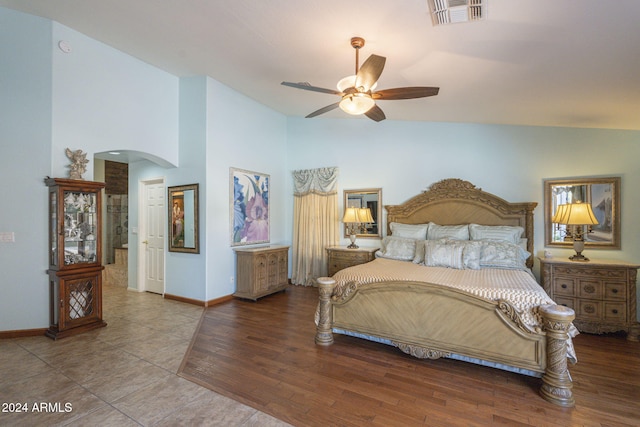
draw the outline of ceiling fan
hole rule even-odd
[[[420,98],[438,95],[439,87],[404,87],[375,91],[378,80],[384,68],[386,58],[372,53],[359,69],[359,49],[363,47],[365,43],[364,38],[354,36],[351,40],[351,46],[356,50],[355,75],[349,76],[342,79],[337,84],[338,90],[329,89],[312,86],[307,82],[302,83],[282,82],[283,85],[300,89],[341,96],[341,100],[308,114],[305,118],[312,118],[332,110],[338,107],[349,114],[356,115],[364,114],[371,119],[377,122],[384,120],[386,117],[384,113],[376,103],[375,100],[394,100]]]

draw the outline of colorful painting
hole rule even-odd
[[[265,243],[269,243],[269,191],[270,179],[269,175],[230,167],[231,221],[231,246]]]

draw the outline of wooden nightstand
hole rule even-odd
[[[559,258],[539,258],[541,265],[541,281],[545,290],[556,303],[575,309],[576,317],[573,322],[580,332],[595,333],[605,333],[626,330],[628,340],[639,341],[640,325],[637,321],[636,306],[636,288],[637,270],[640,265],[619,261],[597,260],[586,262],[577,262]]]
[[[375,258],[374,254],[379,248],[376,247],[372,248],[366,248],[350,249],[345,246],[335,246],[326,248],[328,255],[328,275],[332,276],[338,271],[348,267],[365,263],[371,261]]]

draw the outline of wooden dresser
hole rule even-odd
[[[367,248],[350,249],[345,246],[334,246],[326,248],[328,255],[328,275],[332,276],[338,271],[348,267],[365,263],[371,261],[375,258],[374,254],[379,248],[375,247]]]
[[[236,291],[233,295],[240,298],[250,299],[254,301],[261,297],[281,291],[286,289],[288,285],[288,252],[289,246],[275,245],[263,247],[240,248],[234,249],[236,253]]]
[[[640,333],[640,325],[637,321],[636,300],[636,282],[638,265],[620,261],[594,260],[587,262],[577,262],[559,258],[539,258],[541,265],[541,281],[545,290],[556,303],[573,308],[576,314],[574,322],[579,331],[590,333],[603,333],[621,331],[626,331],[628,340],[638,341]]]

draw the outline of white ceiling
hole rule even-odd
[[[355,60],[349,39],[359,35],[367,41],[359,56],[362,63],[372,52],[388,58],[377,88],[382,89],[405,86],[440,86],[438,97],[378,102],[389,120],[406,120],[625,129],[640,129],[640,0],[487,0],[487,20],[433,27],[426,0],[187,0],[0,0],[0,5],[51,19],[178,76],[207,75],[286,115],[303,116],[338,100],[337,96],[299,90],[279,85],[281,81],[308,82],[315,86],[334,88],[339,79],[354,72]],[[321,117],[348,117],[339,108]]]

